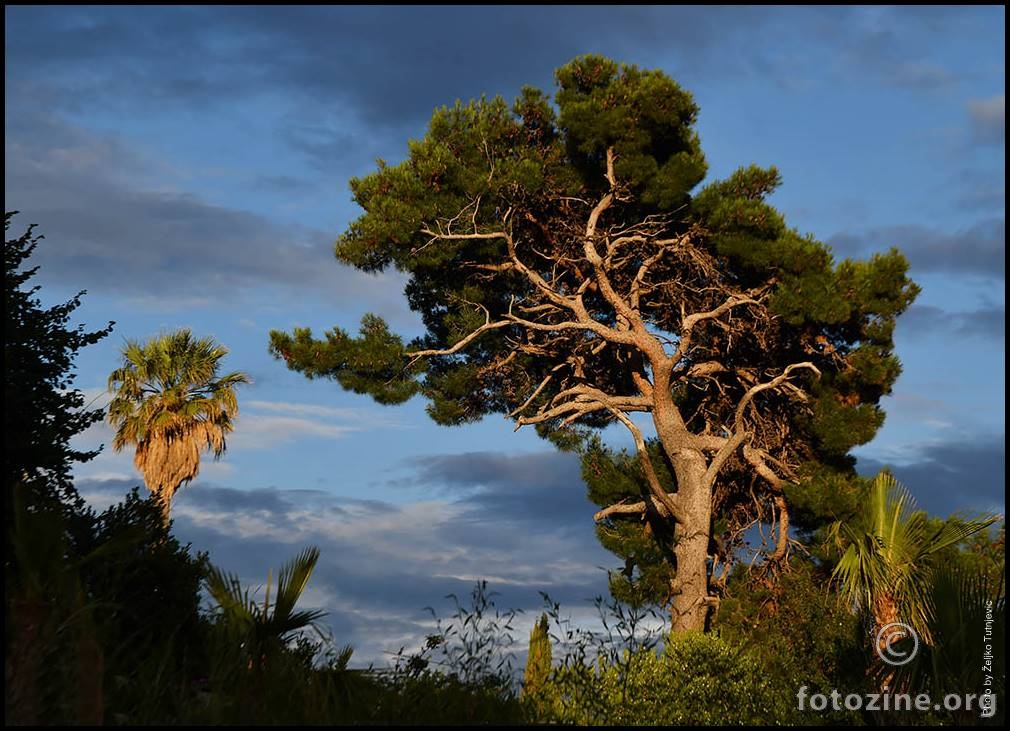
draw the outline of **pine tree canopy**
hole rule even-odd
[[[441,425],[466,424],[495,412],[536,430],[562,447],[585,447],[591,431],[619,421],[631,432],[642,477],[636,498],[620,497],[597,517],[605,523],[628,518],[670,528],[681,584],[670,588],[698,613],[709,592],[696,575],[704,569],[713,517],[726,516],[738,527],[757,516],[778,516],[784,540],[788,527],[787,493],[811,468],[849,469],[848,450],[871,439],[884,420],[879,404],[901,371],[891,340],[896,319],[918,292],[897,249],[860,261],[836,261],[827,245],[790,227],[767,199],[783,181],[775,168],[747,167],[708,185],[692,96],[664,74],[585,55],[558,70],[555,98],[527,86],[511,106],[497,96],[437,109],[423,139],[410,141],[407,159],[350,182],[355,200],[364,212],[336,241],[338,260],[368,272],[392,267],[409,275],[407,302],[423,319],[425,334],[406,343],[375,315],[365,315],[357,337],[336,327],[317,339],[309,329],[271,333],[270,352],[307,377],[333,378],[344,388],[392,404],[423,395],[432,418]],[[658,447],[651,455],[635,412],[651,415]]]

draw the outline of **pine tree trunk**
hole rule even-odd
[[[677,562],[671,613],[672,631],[677,632],[706,630],[711,606],[709,592],[708,552],[710,537],[711,503],[711,490],[705,485],[704,478],[706,462],[702,454],[697,453],[685,455],[682,451],[673,461],[678,485],[677,497],[681,508],[683,521],[676,526],[674,553]]]
[[[674,535],[674,555],[676,562],[676,574],[672,585],[671,628],[673,632],[706,631],[712,602],[709,593],[708,553],[710,534],[712,503],[712,490],[706,479],[708,461],[703,452],[694,447],[694,437],[688,429],[671,395],[669,363],[654,363],[656,398],[653,421],[658,436],[673,470],[676,482],[677,522]]]

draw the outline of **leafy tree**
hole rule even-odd
[[[12,724],[101,720],[101,680],[85,670],[88,663],[58,663],[60,657],[100,658],[88,597],[72,565],[77,561],[76,545],[87,524],[86,507],[73,485],[72,465],[92,459],[98,452],[74,449],[69,442],[103,416],[101,410],[87,410],[84,394],[73,387],[73,364],[78,352],[111,333],[112,323],[98,331],[67,327],[69,319],[81,302],[83,291],[65,303],[45,308],[37,296],[40,287],[29,285],[39,268],[26,265],[42,238],[34,234],[33,224],[19,237],[4,240],[4,457],[5,589],[5,716]],[[5,232],[9,230],[17,212],[5,212]]]
[[[534,695],[542,689],[551,671],[552,663],[552,651],[549,633],[549,625],[546,612],[538,620],[531,632],[528,651],[527,661],[523,678],[523,694],[527,696]]]
[[[225,435],[231,432],[238,409],[235,386],[250,382],[247,375],[238,371],[218,377],[219,362],[229,351],[209,337],[194,338],[186,328],[141,343],[128,340],[122,350],[123,364],[109,376],[108,390],[115,394],[109,406],[108,420],[116,429],[112,447],[118,451],[130,445],[136,446],[134,462],[143,475],[148,488],[161,506],[165,522],[169,522],[172,496],[183,485],[193,480],[199,472],[200,453],[208,448],[218,460],[226,449]]]
[[[852,520],[838,523],[833,530],[838,546],[844,551],[832,573],[841,594],[850,605],[870,614],[878,654],[888,652],[890,646],[905,634],[897,623],[908,624],[927,645],[932,643],[931,623],[936,614],[929,597],[935,558],[941,551],[956,545],[997,521],[996,516],[981,520],[965,520],[953,517],[936,525],[924,511],[916,510],[912,496],[889,472],[883,471],[876,476],[860,509]]]
[[[620,422],[631,433],[644,478],[639,495],[604,508],[597,520],[647,522],[676,574],[669,591],[674,630],[702,629],[714,602],[709,577],[713,517],[731,516],[735,522],[774,519],[780,533],[773,558],[784,558],[789,525],[787,491],[811,463],[849,469],[848,450],[870,439],[884,419],[878,404],[901,370],[891,342],[895,319],[917,295],[902,255],[894,250],[864,262],[834,261],[827,246],[790,228],[766,200],[781,182],[777,170],[748,167],[698,190],[707,169],[694,125],[698,110],[690,95],[664,74],[585,55],[558,70],[555,104],[541,91],[527,87],[511,107],[499,97],[435,110],[426,137],[410,143],[408,159],[350,182],[355,200],[365,211],[336,242],[338,259],[368,272],[393,267],[410,275],[405,297],[424,322],[425,334],[407,344],[374,315],[364,316],[358,338],[336,327],[317,340],[308,329],[271,333],[271,353],[308,377],[334,378],[343,388],[394,404],[420,394],[428,400],[428,413],[439,424],[464,424],[497,412],[569,449],[583,446],[592,430]],[[648,415],[659,449],[650,453],[637,413]],[[672,483],[661,482],[662,462]]]
[[[4,465],[5,529],[9,538],[15,512],[13,501],[15,484],[23,483],[30,487],[24,497],[32,505],[54,509],[79,501],[70,473],[74,464],[92,459],[98,451],[83,451],[70,447],[71,439],[102,418],[102,410],[86,408],[84,393],[72,387],[75,376],[71,369],[79,350],[104,338],[111,332],[113,323],[101,330],[86,331],[82,325],[68,329],[69,317],[81,303],[83,291],[65,303],[45,309],[37,296],[39,286],[27,286],[39,267],[26,268],[26,263],[43,237],[34,233],[34,223],[19,237],[4,241]],[[6,212],[5,232],[9,229],[17,212]]]

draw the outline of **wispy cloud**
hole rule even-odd
[[[934,514],[945,516],[960,510],[1005,514],[1005,444],[1002,436],[976,434],[930,441],[910,447],[902,453],[889,456],[859,457],[857,467],[862,474],[871,475],[888,466],[898,479],[904,483],[916,497],[919,505]]]
[[[258,400],[244,401],[244,406],[249,409],[287,414],[299,416],[308,416],[332,419],[352,420],[362,423],[375,426],[402,426],[402,421],[393,419],[386,415],[372,410],[330,407],[313,404]]]
[[[268,568],[277,566],[306,545],[317,545],[323,553],[305,603],[330,612],[325,622],[332,627],[338,641],[353,643],[357,648],[355,663],[384,662],[402,645],[417,646],[432,627],[423,607],[436,606],[443,611],[444,597],[452,592],[464,600],[477,580],[489,578],[491,589],[501,593],[498,605],[538,612],[542,604],[538,591],[547,591],[569,610],[584,610],[595,596],[606,591],[606,573],[600,568],[613,562],[596,541],[589,523],[580,533],[547,529],[520,506],[440,499],[400,504],[342,497],[323,490],[239,490],[211,485],[199,480],[176,496],[173,511],[176,534],[196,550],[209,550],[213,563],[238,574],[253,588],[263,582]],[[98,507],[118,499],[133,485],[128,482],[79,481],[79,489]],[[560,525],[570,518],[549,502],[540,509]]]
[[[955,232],[948,232],[916,225],[904,225],[884,227],[857,233],[840,233],[827,241],[840,256],[864,256],[871,251],[884,251],[893,246],[898,247],[908,257],[914,272],[940,272],[948,274],[969,274],[1003,281],[1005,277],[1005,218],[984,220]]]
[[[229,447],[234,450],[257,449],[270,449],[306,438],[339,439],[353,433],[380,428],[385,429],[402,427],[403,423],[372,410],[336,408],[312,404],[259,400],[251,400],[243,403],[243,409],[236,420],[236,428],[229,440]]]
[[[1005,94],[1000,94],[989,98],[973,100],[968,103],[968,112],[972,127],[973,137],[976,142],[986,144],[1001,145],[1005,144]]]

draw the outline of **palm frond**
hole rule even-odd
[[[236,371],[217,379],[220,361],[229,351],[209,337],[195,338],[187,328],[153,338],[145,343],[128,340],[122,350],[122,363],[109,377],[108,388],[114,395],[108,410],[108,420],[116,429],[112,447],[118,451],[130,446],[136,448],[135,463],[144,476],[148,488],[169,509],[172,495],[183,485],[193,480],[199,474],[200,452],[210,450],[216,460],[225,453],[225,436],[233,430],[233,420],[238,411],[235,387],[250,380],[245,374]]]
[[[320,552],[317,547],[313,546],[304,550],[280,569],[278,580],[278,590],[275,605],[275,614],[279,616],[286,616],[291,614],[295,604],[303,592],[320,556]]]

